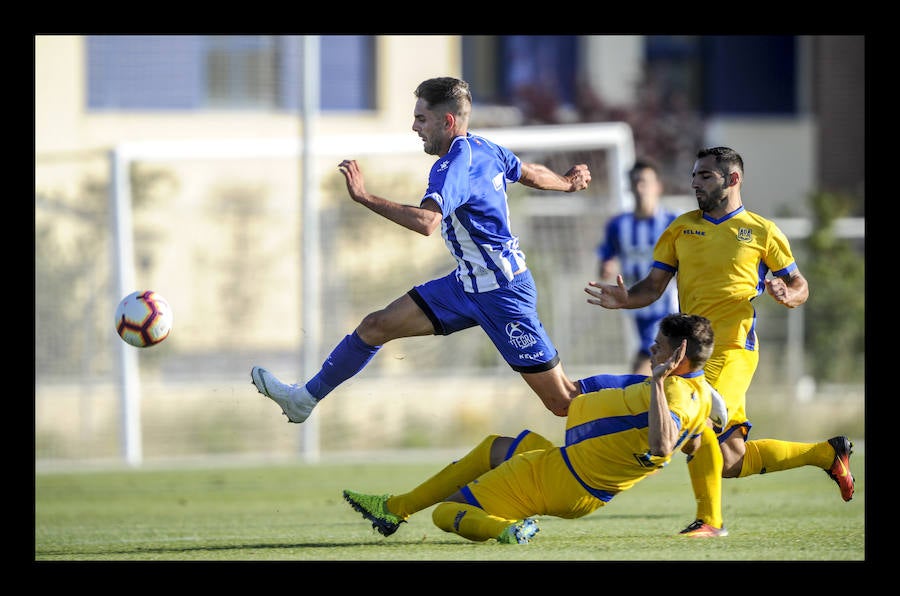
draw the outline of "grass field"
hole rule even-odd
[[[574,521],[540,516],[541,533],[528,545],[502,545],[495,542],[473,543],[433,527],[430,508],[413,516],[397,533],[385,539],[343,501],[340,492],[345,488],[374,493],[403,492],[440,469],[447,461],[366,462],[167,469],[42,473],[35,475],[35,561],[681,561],[865,561],[865,489],[864,454],[857,446],[851,462],[857,485],[854,500],[842,502],[836,485],[819,469],[807,467],[780,473],[724,481],[725,517],[731,535],[721,540],[691,540],[674,535],[693,518],[694,505],[684,458],[677,455],[666,470],[645,480],[589,516]]]

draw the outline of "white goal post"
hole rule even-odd
[[[112,221],[114,277],[112,284],[117,299],[134,290],[135,274],[132,215],[132,193],[129,176],[132,163],[159,160],[261,158],[312,158],[344,155],[351,147],[355,155],[414,154],[421,151],[421,140],[408,132],[394,134],[340,134],[274,139],[214,139],[148,140],[121,143],[110,152],[111,178],[110,209]],[[636,157],[631,126],[622,122],[487,129],[477,132],[516,152],[541,149],[557,151],[602,149],[606,152],[611,204],[623,209],[630,207],[632,201],[625,172]],[[116,368],[120,384],[119,400],[122,414],[122,454],[127,464],[137,466],[142,462],[139,376],[137,352],[131,347],[120,341]],[[304,262],[302,284],[305,297],[309,288],[315,288],[319,253],[317,235],[304,233],[302,250]],[[303,188],[311,196],[299,197],[304,203],[304,215],[312,217],[310,225],[317,224],[318,188],[313,184]],[[316,355],[319,339],[317,334],[306,332],[303,337],[305,355]],[[315,300],[305,300],[304,312],[318,304]],[[316,459],[315,448],[311,447],[306,459]],[[305,358],[304,368],[316,360]],[[310,376],[316,371],[304,370],[305,376]],[[316,423],[314,417],[307,425]],[[303,147],[306,139],[310,147]]]

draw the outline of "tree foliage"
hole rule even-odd
[[[862,249],[848,239],[839,237],[836,232],[836,220],[848,216],[854,203],[850,196],[821,192],[811,196],[810,201],[813,216],[813,230],[808,239],[809,255],[804,271],[810,285],[810,298],[803,307],[806,311],[806,351],[811,357],[810,369],[818,382],[842,382],[857,381],[864,378],[865,335],[865,261]]]

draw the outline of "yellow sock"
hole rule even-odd
[[[741,470],[739,477],[785,470],[808,465],[812,465],[825,469],[829,469],[834,459],[834,449],[827,441],[819,443],[802,443],[785,441],[773,439],[749,440],[745,445],[746,449]]]
[[[497,538],[504,529],[519,520],[511,520],[490,515],[478,507],[466,504],[454,502],[443,502],[435,508],[432,516],[434,524],[439,528],[447,532],[454,533],[467,539],[480,542],[493,538]]]
[[[405,519],[410,515],[442,501],[470,482],[491,469],[490,455],[493,442],[500,435],[490,435],[461,459],[450,464],[415,488],[406,493],[390,497],[386,503],[389,511]]]
[[[708,524],[718,528],[723,527],[722,506],[722,476],[723,458],[715,432],[710,427],[704,427],[701,439],[701,444],[688,462],[688,468],[697,506],[697,518]]]

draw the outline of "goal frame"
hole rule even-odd
[[[421,152],[421,140],[408,133],[329,134],[315,135],[306,133],[302,137],[241,139],[170,139],[131,141],[118,144],[109,153],[111,175],[110,208],[113,232],[112,257],[114,265],[112,289],[116,294],[114,301],[134,290],[135,268],[132,214],[132,192],[129,176],[131,165],[136,162],[179,159],[222,159],[269,157],[307,159],[344,155],[350,146],[357,155],[400,154]],[[625,121],[563,125],[510,127],[472,131],[516,152],[541,149],[558,151],[601,149],[608,153],[607,165],[612,204],[623,210],[630,208],[633,203],[625,172],[636,157],[632,128]],[[120,341],[117,350],[117,371],[122,418],[122,457],[129,466],[136,467],[142,464],[139,365],[135,349]],[[316,287],[319,257],[318,234],[304,234],[302,251],[304,264],[301,282],[304,294],[304,311],[317,308],[318,303],[312,289]],[[303,374],[306,379],[316,371],[310,369],[318,360],[319,336],[308,328],[303,335]],[[300,199],[304,203],[305,225],[315,228],[318,224],[318,189],[315,184],[304,184]],[[304,426],[311,426],[309,436],[316,439],[303,441],[303,456],[308,461],[318,461],[316,418],[312,417]]]

